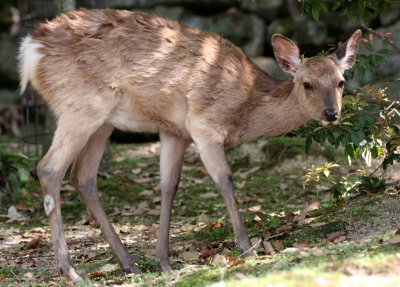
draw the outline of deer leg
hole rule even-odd
[[[169,261],[169,240],[170,220],[172,208],[172,204],[177,190],[180,179],[182,163],[185,151],[189,143],[187,140],[168,135],[164,133],[160,133],[161,146],[160,157],[161,192],[161,210],[156,251],[157,262],[159,265],[162,272],[166,272],[172,270]]]
[[[207,170],[219,189],[222,195],[234,230],[235,240],[239,246],[242,254],[251,248],[250,242],[243,219],[241,215],[235,198],[233,182],[231,172],[226,159],[223,145],[218,142],[210,142],[211,137],[203,140],[200,139],[194,140],[200,153],[200,156]],[[247,257],[256,255],[254,252],[248,252],[243,256]]]
[[[71,162],[85,145],[89,137],[93,133],[101,126],[105,119],[100,116],[95,120],[84,115],[76,115],[76,118],[82,121],[82,125],[71,124],[72,122],[68,116],[59,118],[52,144],[49,150],[38,165],[37,170],[38,175],[44,195],[44,208],[49,221],[53,248],[58,269],[60,273],[68,277],[75,282],[82,281],[82,279],[72,267],[64,233],[61,214],[60,199],[60,187],[66,171]]]
[[[81,197],[85,204],[89,214],[99,227],[106,240],[109,244],[112,251],[118,260],[122,268],[125,273],[141,273],[140,269],[134,264],[128,252],[120,240],[101,205],[98,194],[96,185],[98,169],[107,140],[113,129],[113,127],[108,125],[102,125],[91,137],[74,162],[71,174],[71,180],[73,184],[79,192]]]

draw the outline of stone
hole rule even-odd
[[[166,6],[156,6],[155,8],[150,11],[147,11],[152,14],[153,14],[166,18],[174,20],[180,20],[184,14],[184,8],[179,6],[168,7]]]
[[[188,7],[192,9],[210,10],[217,11],[215,10],[221,11],[230,7],[236,6],[237,1],[233,0],[206,0],[202,1],[192,0],[114,0],[109,2],[107,6],[117,8],[133,8],[146,9],[155,7],[160,5],[165,6],[179,6]]]
[[[326,25],[322,22],[318,22],[311,19],[306,18],[302,17],[296,24],[291,18],[285,18],[279,19],[272,21],[268,28],[268,36],[270,39],[272,35],[276,33],[281,34],[291,39],[297,43],[300,47],[309,46],[315,46],[320,47],[325,45],[330,42],[334,42],[334,39],[330,38],[331,39],[327,38],[327,29]],[[305,55],[309,57],[314,55]]]
[[[209,16],[186,15],[181,21],[181,22],[189,26],[201,29],[201,30],[216,33],[221,35],[243,49],[243,50],[249,57],[261,55],[263,52],[263,48],[265,41],[265,24],[260,18],[254,15],[246,14],[223,13]]]
[[[279,0],[272,0],[255,2],[254,0],[243,0],[239,2],[239,6],[241,10],[247,11],[256,14],[262,18],[268,20],[272,20],[277,18],[283,15],[286,11],[286,5],[285,1]]]
[[[287,79],[289,76],[289,74],[283,71],[276,62],[275,58],[269,57],[254,57],[250,59],[258,66],[263,70],[273,77],[277,79]]]
[[[16,59],[18,47],[18,39],[15,39],[6,34],[0,34],[0,64],[1,62],[0,69],[0,85],[4,87],[16,87],[18,82],[17,65]]]

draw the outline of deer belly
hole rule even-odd
[[[110,124],[116,128],[122,130],[140,132],[159,132],[161,131],[168,132],[177,136],[187,138],[191,138],[185,126],[186,113],[182,113],[182,109],[176,110],[177,109],[164,110],[164,113],[147,111],[143,111],[130,104],[118,105],[111,113],[107,121]]]

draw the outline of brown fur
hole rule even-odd
[[[117,237],[98,200],[96,184],[96,173],[105,143],[113,128],[136,131],[159,131],[161,136],[161,177],[162,197],[160,227],[157,249],[157,257],[163,271],[171,270],[168,260],[168,235],[172,204],[179,181],[183,155],[189,143],[194,141],[208,171],[223,195],[234,230],[236,241],[247,256],[252,254],[244,223],[235,200],[231,173],[224,154],[224,147],[230,147],[262,135],[277,135],[287,133],[312,118],[324,121],[326,108],[340,113],[342,88],[338,86],[344,69],[352,65],[361,35],[358,31],[352,36],[345,52],[340,55],[346,58],[346,64],[334,56],[300,59],[299,50],[294,43],[280,35],[273,35],[273,45],[278,64],[294,76],[284,81],[274,79],[251,62],[240,49],[220,36],[184,26],[176,22],[140,12],[108,10],[79,10],[62,15],[50,22],[39,25],[21,47],[20,63],[22,88],[30,81],[48,103],[58,118],[58,125],[51,148],[37,168],[44,194],[57,264],[61,272],[77,282],[80,278],[71,266],[62,226],[59,197],[60,183],[69,165],[73,162],[72,180],[91,214],[99,225],[113,252],[126,272],[141,272],[129,259],[129,255]],[[305,90],[303,82],[310,82],[312,90]],[[38,61],[29,63],[28,55],[34,55]]]

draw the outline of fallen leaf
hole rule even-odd
[[[199,245],[199,250],[202,251],[208,250],[212,248],[207,242],[201,242]]]
[[[264,240],[262,244],[264,251],[266,255],[276,255],[276,252],[273,247],[270,241]]]
[[[247,179],[249,175],[261,169],[261,168],[262,167],[258,166],[256,167],[255,167],[251,169],[244,172],[237,172],[233,175],[236,176],[237,176],[241,178],[242,179]]]
[[[29,210],[26,205],[23,201],[20,201],[16,204],[15,205],[16,209],[20,211],[25,211]]]
[[[39,236],[40,237],[37,237],[32,240],[26,244],[26,248],[29,250],[30,249],[34,249],[38,247],[43,240],[43,238]]]
[[[315,256],[322,256],[324,253],[322,249],[321,248],[317,248],[312,250],[312,254]]]
[[[139,175],[142,171],[143,169],[139,167],[134,169],[133,170],[132,168],[131,173],[135,175]]]
[[[342,197],[341,197],[337,199],[337,204],[343,206],[346,204],[346,199]]]
[[[226,256],[220,254],[216,254],[213,259],[211,263],[213,265],[226,265],[228,261],[227,260]]]
[[[74,191],[76,190],[75,187],[74,187],[70,184],[67,182],[66,182],[61,186],[60,190],[63,191]]]
[[[277,233],[285,233],[293,229],[293,225],[292,223],[288,223],[286,224],[285,224],[279,227],[274,231]]]
[[[204,214],[202,214],[197,218],[198,222],[206,223],[206,224],[210,223],[210,217],[206,214],[202,213]]]
[[[229,268],[240,265],[245,263],[247,261],[244,259],[238,259],[238,260],[231,262],[228,268]]]
[[[153,197],[152,200],[153,203],[157,204],[161,202],[161,197],[159,196],[155,196],[157,197]]]
[[[396,228],[398,229],[395,231],[395,236],[400,236],[400,228]]]
[[[400,188],[398,191],[395,187],[391,186],[393,187],[388,187],[384,192],[385,194],[390,195],[395,195],[400,193]]]
[[[319,208],[321,204],[321,202],[319,201],[314,201],[303,209],[293,220],[293,221],[299,223],[297,224],[301,225],[303,224],[306,217],[309,213]]]
[[[308,225],[313,228],[323,226],[327,224],[326,222],[319,222],[310,224]]]
[[[222,226],[221,222],[216,222],[214,225],[215,228],[220,228]]]
[[[19,213],[14,205],[13,205],[9,207],[7,214],[5,217],[9,218],[6,222],[6,223],[10,223],[16,221],[24,221],[26,219],[23,215]]]
[[[153,179],[154,178],[147,177],[143,178],[140,178],[132,180],[136,183],[142,184],[144,183],[148,183],[152,181]]]
[[[150,215],[159,216],[161,211],[159,210],[161,209],[153,209],[149,211],[148,214]]]
[[[209,249],[211,250],[206,250],[202,252],[199,256],[199,258],[204,259],[206,259],[213,255],[215,255],[218,251],[215,249]]]
[[[249,208],[247,209],[252,212],[256,212],[260,211],[261,207],[261,205],[255,205],[257,206],[253,206]]]
[[[15,252],[14,255],[16,257],[21,257],[30,256],[34,254],[36,252],[30,251],[22,251],[20,252]]]
[[[32,272],[28,272],[24,274],[24,279],[28,281],[33,281],[35,278],[34,274]]]
[[[110,279],[106,281],[106,284],[109,285],[120,285],[124,284],[124,280],[118,279]]]
[[[253,218],[253,221],[259,222],[263,220],[257,215]]]
[[[283,182],[284,183],[280,183],[279,186],[279,188],[282,190],[286,190],[288,188],[288,184]]]
[[[195,261],[199,259],[199,252],[195,251],[186,251],[181,254],[181,257],[187,262],[191,261]]]
[[[88,274],[88,276],[89,278],[94,279],[105,277],[107,275],[103,272],[97,271],[95,271]]]
[[[300,242],[297,243],[297,242],[293,244],[293,247],[299,248],[303,248],[311,246],[310,245],[310,243],[309,239],[305,239],[304,241]]]
[[[271,232],[269,230],[265,229],[264,230],[263,229],[261,233],[262,235],[262,236],[264,239],[270,237],[271,236]]]
[[[272,243],[272,244],[275,250],[281,251],[285,249],[285,248],[281,241],[277,240],[273,240]]]
[[[340,237],[348,235],[346,231],[337,231],[339,232],[335,232],[327,235],[327,239],[326,237],[327,242],[332,242],[336,239]]]
[[[388,243],[392,244],[396,246],[399,246],[400,248],[400,238],[399,236],[395,236],[397,237],[388,240]]]
[[[144,196],[149,197],[147,196],[151,196],[155,193],[151,190],[148,190],[146,189],[139,193],[139,196]]]
[[[284,248],[286,249],[282,250],[282,253],[294,253],[299,251],[299,248],[293,247],[287,247],[289,248]]]

